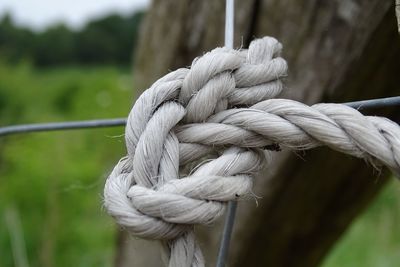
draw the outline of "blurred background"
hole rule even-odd
[[[134,84],[131,69],[138,32],[148,1],[28,1],[2,1],[0,3],[0,125],[24,123],[122,117],[127,116],[134,99]],[[14,136],[0,138],[0,266],[32,267],[37,266],[112,266],[115,253],[116,227],[102,208],[102,189],[107,174],[124,152],[123,127],[90,131],[83,130]]]
[[[145,48],[136,49],[139,43],[139,30],[148,10],[153,8],[153,22],[158,10],[147,0],[56,1],[42,0],[1,0],[0,5],[0,125],[57,121],[123,117],[127,115],[135,97],[144,87],[139,68],[144,64],[135,51],[144,52]],[[32,267],[71,266],[114,266],[121,244],[116,226],[102,208],[102,191],[105,178],[117,161],[125,152],[122,127],[106,129],[68,131],[0,137],[0,266]],[[375,198],[371,196],[372,203],[355,218],[339,240],[317,265],[325,267],[396,267],[400,264],[400,183],[391,178]],[[195,52],[189,45],[179,47],[188,58]],[[153,56],[145,68],[158,68]],[[191,62],[177,59],[170,66],[188,64]],[[199,47],[196,42],[202,42],[192,36],[192,46]],[[145,29],[152,29],[149,21]],[[166,27],[175,27],[172,21]],[[188,23],[187,28],[195,25]],[[162,72],[168,72],[167,66]],[[369,168],[371,175],[375,172]],[[177,4],[176,9],[183,7]],[[134,62],[137,70],[133,70]]]

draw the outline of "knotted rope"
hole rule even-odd
[[[248,50],[235,50],[224,48],[217,48],[194,60],[190,69],[182,68],[168,74],[156,82],[139,97],[129,115],[125,132],[127,156],[121,159],[106,181],[104,192],[104,204],[108,212],[117,222],[138,237],[162,240],[171,267],[204,266],[204,261],[199,247],[195,240],[193,225],[213,223],[223,212],[227,202],[251,195],[253,177],[267,162],[269,153],[266,149],[281,146],[296,149],[307,149],[322,145],[367,160],[375,165],[381,163],[400,174],[400,127],[386,118],[364,116],[356,110],[340,104],[318,104],[310,107],[295,101],[284,99],[274,99],[282,90],[283,86],[280,79],[286,76],[287,62],[279,56],[282,48],[281,44],[273,38],[266,37],[252,42]]]

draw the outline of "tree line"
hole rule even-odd
[[[0,57],[11,62],[17,62],[23,60],[28,60],[37,66],[44,66],[83,64],[109,64],[126,65],[130,64],[133,59],[133,52],[136,44],[139,27],[145,11],[139,11],[127,16],[122,16],[117,14],[113,14],[90,21],[80,30],[73,30],[62,24],[53,25],[45,30],[40,32],[35,31],[26,27],[17,26],[13,21],[9,14],[4,15],[0,20]]]

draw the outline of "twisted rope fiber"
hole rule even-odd
[[[190,69],[182,68],[168,74],[157,81],[140,96],[130,112],[126,127],[127,156],[120,160],[106,181],[104,192],[104,204],[109,214],[113,216],[119,224],[138,237],[161,240],[169,267],[205,266],[200,248],[195,239],[194,224],[210,224],[222,215],[228,201],[241,199],[251,196],[254,175],[268,163],[270,152],[265,149],[274,145],[296,149],[307,149],[322,145],[326,145],[338,151],[367,160],[375,166],[382,163],[398,174],[400,173],[400,127],[386,118],[364,116],[354,109],[338,104],[318,104],[310,107],[295,101],[284,99],[274,99],[283,89],[281,78],[286,77],[287,67],[286,61],[279,56],[282,48],[281,44],[273,38],[266,37],[252,42],[248,50],[235,50],[224,48],[217,48],[194,60]]]

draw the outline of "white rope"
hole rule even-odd
[[[279,55],[283,46],[274,38],[266,37],[252,42],[248,50],[238,51],[226,48],[217,48],[194,60],[190,69],[183,68],[170,73],[160,79],[141,95],[130,112],[126,127],[127,156],[121,159],[106,181],[104,192],[104,204],[108,212],[121,225],[136,236],[163,240],[171,267],[204,266],[204,261],[199,247],[195,240],[193,225],[213,223],[224,211],[227,202],[251,196],[253,177],[268,161],[269,152],[263,149],[274,144],[295,149],[307,149],[322,145],[367,160],[375,165],[382,163],[400,174],[400,127],[386,118],[364,116],[356,110],[340,104],[318,104],[310,107],[295,101],[283,99],[274,99],[282,90],[281,78],[286,76],[287,64]]]

